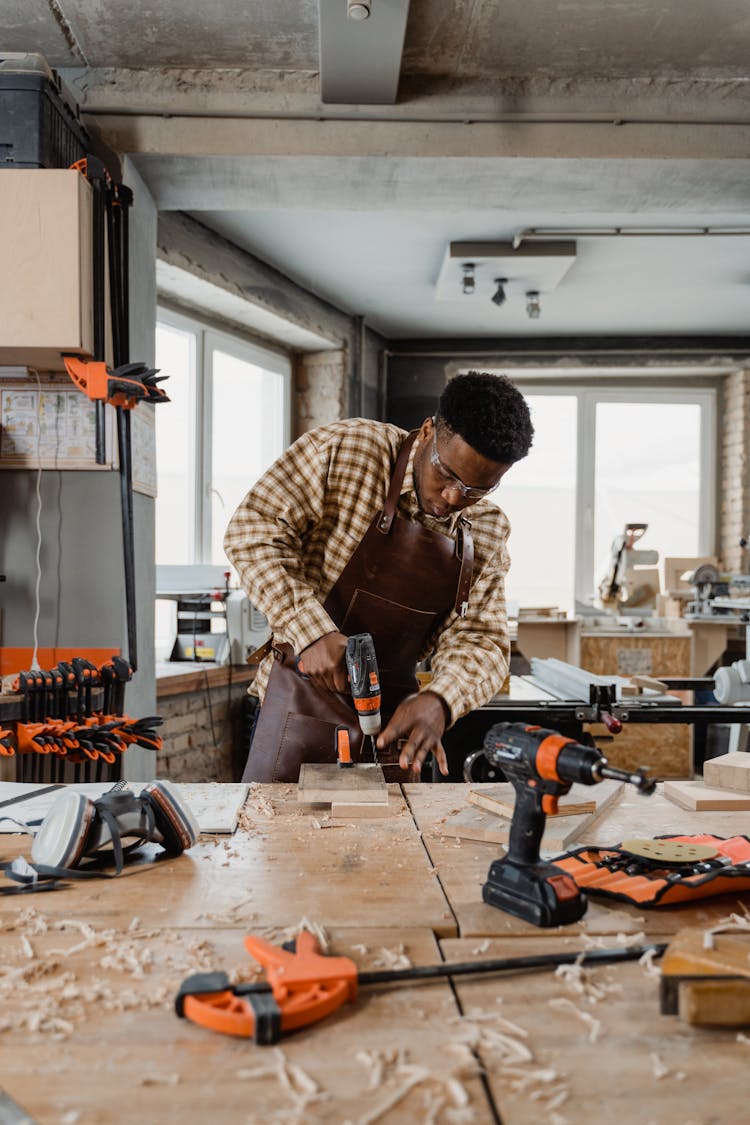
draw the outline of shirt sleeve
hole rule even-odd
[[[508,673],[510,656],[510,646],[505,595],[505,579],[510,563],[506,542],[507,524],[498,548],[472,583],[467,616],[461,619],[453,610],[435,641],[431,660],[432,680],[422,689],[438,694],[449,708],[452,724],[464,715],[489,701],[500,690]]]
[[[306,578],[302,557],[302,543],[305,533],[322,518],[329,457],[327,450],[320,447],[308,433],[299,438],[271,467],[250,490],[230,520],[224,540],[226,554],[237,570],[243,587],[251,601],[266,617],[277,639],[289,642],[297,654],[321,637],[336,630],[336,626],[324,609]]]

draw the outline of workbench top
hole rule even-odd
[[[362,969],[609,947],[658,939],[688,925],[710,926],[738,909],[738,895],[650,911],[592,902],[581,924],[543,931],[481,903],[481,886],[500,847],[441,835],[443,818],[466,805],[468,785],[390,785],[391,818],[341,823],[297,805],[295,786],[252,786],[235,835],[203,838],[183,857],[131,866],[119,879],[76,883],[62,892],[0,898],[0,1087],[42,1125],[119,1125],[127,1121],[203,1125],[214,1117],[224,1125],[424,1123],[455,1125],[496,1122],[595,1125],[616,1114],[619,1125],[673,1125],[674,1121],[733,1125],[746,1120],[748,1040],[733,1031],[704,1031],[659,1014],[658,979],[648,965],[622,964],[574,973],[467,978],[363,991],[356,1003],[268,1048],[224,1037],[177,1019],[172,1005],[179,983],[193,972],[219,968],[246,980],[253,965],[242,944],[248,932],[280,943],[303,922],[326,933],[330,951],[351,956]],[[745,813],[687,813],[657,795],[647,799],[627,794],[590,831],[586,843],[615,843],[627,836],[706,831],[732,836],[748,828]],[[0,837],[0,860],[30,852],[25,837]]]

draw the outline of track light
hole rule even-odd
[[[475,293],[475,267],[474,263],[465,263],[462,267],[462,292],[467,295]]]
[[[371,14],[371,5],[370,0],[347,0],[347,17],[353,20],[360,21],[368,19]]]
[[[529,318],[534,319],[539,318],[541,310],[540,301],[540,295],[538,291],[532,290],[526,292],[526,311]]]
[[[495,278],[494,281],[497,287],[495,292],[492,296],[491,299],[494,304],[499,307],[505,303],[506,299],[506,295],[504,286],[507,284],[507,278]]]

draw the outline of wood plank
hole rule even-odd
[[[750,793],[744,794],[738,791],[708,787],[700,781],[669,781],[664,784],[664,797],[683,808],[694,811],[715,810],[750,810]]]
[[[470,803],[501,816],[512,816],[515,803],[515,794],[512,789],[509,795],[507,785],[493,785],[470,789],[468,798]],[[597,801],[590,795],[592,791],[589,787],[577,784],[572,786],[570,792],[559,799],[556,816],[579,815],[596,811]]]
[[[750,752],[736,751],[707,760],[704,764],[703,774],[706,784],[715,788],[750,792]]]
[[[231,838],[204,837],[182,856],[128,868],[122,877],[107,882],[81,881],[62,891],[43,895],[45,911],[57,917],[76,915],[90,920],[124,915],[169,922],[172,927],[186,926],[206,928],[245,925],[250,932],[259,924],[290,925],[304,915],[324,919],[328,925],[386,926],[421,926],[447,936],[456,932],[455,920],[398,786],[389,787],[393,815],[387,819],[343,820],[332,827],[296,801],[296,785],[251,785],[238,830]],[[0,836],[0,861],[30,854],[30,840],[24,836]],[[162,851],[152,844],[145,854],[154,858]]]
[[[497,846],[445,836],[443,827],[446,818],[464,808],[468,785],[447,783],[436,785],[407,785],[403,787],[424,842],[463,935],[476,938],[516,933],[539,935],[539,929],[484,903],[481,896],[491,862],[498,856]],[[747,813],[742,811],[712,812],[692,812],[677,807],[664,797],[660,786],[653,796],[644,797],[625,785],[621,797],[600,815],[590,820],[577,844],[612,845],[633,837],[650,838],[665,834],[701,834],[709,832],[726,837],[747,832]],[[669,934],[688,925],[711,926],[737,909],[737,894],[729,894],[675,907],[648,910],[627,904],[590,897],[587,912],[581,922],[549,932],[552,936],[580,932],[616,940],[619,933],[637,933],[647,927],[650,934]]]
[[[737,1031],[688,1028],[678,1017],[659,1014],[659,978],[635,962],[586,969],[587,992],[582,994],[555,972],[455,979],[455,987],[470,1026],[474,1017],[475,1036],[501,1120],[516,1125],[537,1125],[542,1121],[565,1121],[573,1125],[597,1125],[615,1118],[629,1125],[720,1122],[728,1124],[747,1120],[747,1040],[737,1037]],[[582,949],[581,938],[557,933],[552,936],[495,939],[478,946],[476,940],[446,940],[440,944],[447,962]]]
[[[444,980],[378,990],[362,989],[357,999],[311,1027],[284,1036],[275,1048],[214,1033],[175,1016],[172,1000],[181,981],[193,972],[214,969],[250,977],[253,964],[242,943],[247,928],[172,931],[159,919],[142,917],[142,925],[129,933],[127,920],[104,940],[98,926],[89,947],[66,955],[52,951],[71,949],[85,940],[79,928],[40,930],[29,926],[35,971],[2,992],[3,1016],[15,1029],[3,1035],[3,1088],[38,1122],[96,1125],[133,1120],[155,1125],[201,1125],[217,1119],[230,1125],[264,1125],[271,1122],[357,1122],[368,1119],[403,1125],[424,1120],[428,1100],[454,1105],[448,1078],[457,1076],[476,1124],[493,1120],[480,1078],[454,1049],[462,1021],[449,982]],[[360,969],[390,968],[395,963],[433,965],[441,961],[437,941],[428,928],[395,928],[328,928],[331,954],[351,957]],[[29,910],[27,898],[19,908],[5,909],[0,955],[4,969],[21,973],[31,965],[17,929],[8,931],[8,921]],[[267,923],[256,932],[276,943],[293,935]],[[37,983],[52,985],[56,979],[65,980],[65,990],[49,988],[41,1001]],[[40,917],[52,927],[56,922],[37,905]],[[100,1055],[106,1043],[106,1063],[91,1065]],[[56,1059],[54,1080],[50,1079],[50,1056]],[[319,1095],[305,1103],[305,1087]],[[39,1029],[27,1023],[41,1013]],[[140,974],[132,969],[148,955]],[[383,1081],[372,1082],[379,1067]],[[425,1067],[422,1076],[408,1067]]]
[[[350,803],[335,801],[331,802],[331,817],[337,819],[361,819],[389,817],[392,813],[386,794],[386,800],[382,803],[368,802]]]
[[[334,764],[303,763],[301,767],[297,792],[298,802],[305,804],[322,804],[335,802],[345,804],[365,803],[387,805],[388,795],[382,767],[378,765],[366,763],[343,769]]]
[[[197,822],[201,832],[215,834],[232,833],[236,828],[240,810],[244,804],[248,790],[248,784],[186,783],[169,782],[177,792],[178,798],[188,806]],[[28,822],[44,818],[64,790],[57,790],[3,809],[0,813],[23,822]],[[22,796],[45,787],[42,783],[20,783],[0,782],[0,801]],[[84,794],[94,801],[112,789],[112,782],[100,783],[73,783],[65,787]],[[12,822],[0,819],[0,833],[12,833],[17,831]],[[128,782],[128,788],[135,794],[141,793],[145,782]]]

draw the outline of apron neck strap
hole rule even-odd
[[[459,617],[467,616],[469,596],[473,574],[474,554],[474,546],[470,522],[464,517],[460,517],[458,522],[456,546],[458,554],[461,560],[461,566],[455,604],[455,610]]]
[[[382,515],[377,526],[380,532],[387,535],[390,530],[395,514],[411,450],[419,432],[417,429],[409,433],[401,446],[391,480]]]

